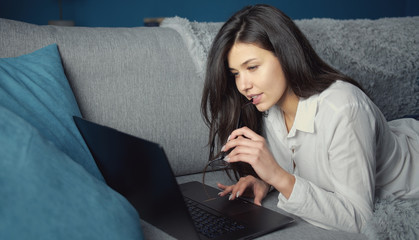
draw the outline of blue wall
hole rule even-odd
[[[273,5],[281,9],[293,19],[320,17],[344,19],[365,18],[375,19],[385,17],[397,17],[419,15],[419,0],[303,0],[268,0],[264,1],[244,0],[185,0],[181,1],[171,0],[153,0],[149,1],[139,0],[63,0],[63,18],[74,20],[77,26],[124,27],[143,26],[143,19],[151,17],[169,17],[178,16],[198,21],[224,21],[233,13],[246,5],[258,3],[265,3]],[[49,20],[59,19],[58,0],[0,0],[0,17],[38,24],[47,24]]]

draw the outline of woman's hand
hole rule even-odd
[[[254,204],[261,206],[262,199],[266,196],[269,190],[269,185],[261,180],[250,175],[245,177],[240,178],[238,182],[234,185],[227,186],[219,183],[217,184],[219,188],[223,190],[223,191],[219,193],[220,196],[224,196],[230,193],[231,194],[229,198],[230,200],[234,200],[236,198],[241,196],[250,197],[254,197]]]
[[[261,179],[269,185],[271,185],[279,191],[287,198],[290,196],[295,182],[295,177],[291,174],[287,172],[277,163],[267,146],[265,139],[261,136],[257,134],[247,127],[243,127],[233,131],[229,138],[229,140],[223,147],[222,151],[227,151],[230,149],[234,148],[227,156],[225,160],[231,163],[236,162],[245,162],[250,164]]]

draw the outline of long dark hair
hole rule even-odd
[[[262,131],[262,118],[263,114],[254,107],[247,107],[242,110],[241,106],[248,100],[237,91],[234,78],[229,71],[227,56],[234,43],[251,43],[271,52],[277,57],[280,63],[289,87],[298,97],[305,98],[321,92],[326,89],[337,80],[347,81],[361,88],[357,82],[326,64],[316,53],[307,39],[291,19],[278,9],[268,5],[259,4],[252,6],[247,6],[233,15],[220,29],[213,42],[208,56],[205,80],[201,104],[201,110],[204,120],[210,130],[209,138],[210,152],[209,160],[214,159],[222,144],[225,144],[230,133],[234,130],[240,111],[242,111],[242,123],[260,135]],[[236,177],[250,174],[256,175],[250,165],[243,163],[233,164]]]

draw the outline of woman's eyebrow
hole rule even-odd
[[[249,59],[243,62],[240,66],[242,66],[242,67],[246,65],[250,62],[258,59],[254,58],[250,58],[252,59]],[[231,70],[235,70],[237,69],[231,68],[229,68],[230,72]]]
[[[250,59],[249,59],[242,63],[241,66],[245,66],[246,65],[250,62],[256,60],[256,58],[252,58]]]

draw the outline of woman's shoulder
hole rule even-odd
[[[369,100],[365,93],[361,89],[354,85],[348,82],[338,80],[328,88],[321,93],[320,92],[319,99],[322,103],[323,102],[334,105],[335,107],[339,107],[357,105],[362,102],[363,103]]]
[[[350,83],[339,80],[334,83],[328,88],[319,94],[318,103],[318,116],[325,116],[337,118],[345,117],[350,119],[354,119],[360,114],[377,115],[379,111],[375,105],[361,89],[354,85]]]

